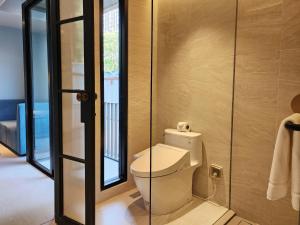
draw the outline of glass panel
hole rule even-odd
[[[83,0],[60,0],[60,20],[68,19],[71,18],[81,16],[83,15]]]
[[[157,225],[163,223],[167,224],[176,219],[176,224],[191,224],[212,225],[228,211],[230,195],[230,170],[232,109],[234,68],[236,5],[236,0],[185,0],[169,0],[165,1],[154,1],[154,19],[153,66],[152,131],[152,186],[151,201],[152,213],[159,217],[152,217],[153,225]],[[210,169],[212,165],[222,170],[220,178],[210,177]],[[182,149],[181,153],[168,149],[163,150],[155,145],[164,144]],[[161,200],[162,193],[168,193],[168,197]],[[177,126],[180,121],[188,122],[189,128],[182,123]],[[172,173],[172,166],[179,169]]]
[[[64,179],[63,183],[64,197],[64,215],[83,224],[85,220],[85,168],[84,164],[64,159],[63,162],[63,175]]]
[[[49,121],[49,80],[48,65],[47,24],[46,1],[44,0],[37,5],[30,9],[30,18],[31,30],[30,35],[31,40],[30,45],[31,49],[32,79],[32,92],[33,112],[33,116],[32,120],[33,124],[33,157],[35,161],[50,171],[51,170],[50,151],[50,140],[49,136],[50,132]]]
[[[79,89],[84,90],[84,49],[83,26],[83,21],[79,21],[75,22],[61,25],[61,63],[62,67],[61,69],[62,85],[62,89]]]
[[[85,158],[85,148],[84,144],[85,136],[85,128],[84,123],[81,123],[81,104],[76,98],[76,94],[67,93],[63,93],[62,98],[62,112],[63,134],[63,154],[83,159]]]
[[[104,48],[103,46],[104,74],[104,152],[105,156],[104,161],[104,181],[105,185],[119,180],[120,178],[119,170],[120,164],[120,146],[119,142],[120,138],[119,121],[120,104],[119,100],[120,98],[119,94],[120,84],[119,80],[120,74],[120,60],[119,56],[120,46],[119,36],[120,32],[119,23],[119,6],[118,1],[104,0],[103,28]]]

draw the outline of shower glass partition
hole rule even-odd
[[[299,61],[299,36],[300,6],[293,1],[213,0],[152,0],[152,39],[151,144],[152,148],[151,161],[152,170],[151,181],[151,225],[167,224],[202,225],[223,224],[237,215],[229,224],[299,225],[299,213],[295,204],[297,195],[293,194],[294,204],[291,203],[290,187],[286,196],[271,202],[267,197],[267,192],[277,133],[282,120],[295,113],[299,113],[300,102],[299,98],[300,90]],[[178,122],[188,122],[191,132],[178,131],[177,126]],[[194,145],[195,137],[200,136],[202,142]],[[286,165],[292,170],[296,165]],[[292,171],[292,175],[300,171]]]

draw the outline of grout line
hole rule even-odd
[[[230,142],[230,165],[229,172],[230,170],[229,177],[229,207],[227,208],[231,209],[232,203],[231,199],[232,193],[232,182],[233,162],[233,147],[234,139],[233,141],[234,133],[234,116],[235,96],[236,76],[237,56],[237,46],[238,26],[238,22],[239,4],[239,0],[236,0],[236,8],[235,27],[235,31],[234,38],[235,36],[234,45],[234,54],[233,67],[232,94],[231,116],[231,123]]]

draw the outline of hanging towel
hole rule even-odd
[[[267,194],[267,199],[272,200],[277,200],[282,198],[286,196],[288,192],[288,188],[291,183],[291,191],[292,205],[295,210],[299,211],[300,193],[300,131],[291,131],[285,128],[286,122],[292,122],[296,124],[300,124],[300,113],[295,113],[282,121],[279,129],[275,146],[272,164],[268,187]]]

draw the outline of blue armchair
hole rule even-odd
[[[0,142],[13,151],[18,155],[22,155],[26,154],[26,133],[25,110],[25,105],[24,100],[0,100]],[[21,129],[20,127],[21,124]]]
[[[18,155],[22,156],[26,154],[26,116],[25,105],[24,100],[0,100],[0,142],[9,148]],[[33,126],[35,136],[34,138],[35,142],[34,143],[36,151],[42,151],[49,148],[49,107],[48,103],[34,103],[34,115]]]

